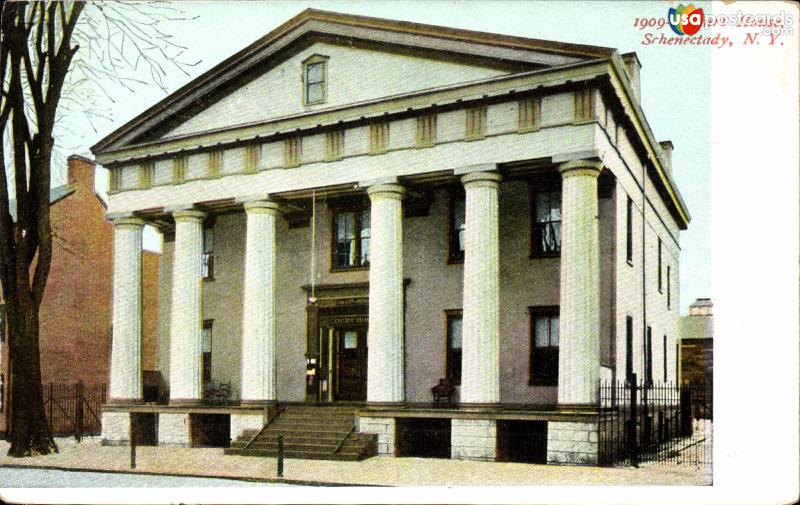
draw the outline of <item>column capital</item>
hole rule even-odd
[[[277,214],[280,208],[279,204],[273,201],[267,200],[252,200],[244,203],[244,209],[247,214]]]
[[[367,193],[372,200],[379,198],[403,199],[406,194],[406,190],[402,185],[395,183],[378,183],[367,187]]]
[[[190,221],[201,220],[206,217],[206,213],[195,209],[180,209],[172,211],[172,215],[176,222],[181,221]]]
[[[475,172],[471,172],[466,174],[461,177],[461,181],[465,188],[484,187],[488,187],[493,189],[497,189],[502,178],[502,177],[497,171],[477,171]]]
[[[579,160],[573,160],[562,163],[557,167],[563,178],[575,176],[581,176],[598,177],[604,166],[602,162],[583,159]]]
[[[113,216],[109,215],[108,217],[111,221],[116,230],[124,227],[129,228],[139,228],[143,227],[147,223],[143,219],[136,217],[132,215],[120,216]]]

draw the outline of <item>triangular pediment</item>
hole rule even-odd
[[[93,146],[95,154],[162,138],[181,137],[284,117],[456,84],[471,82],[512,73],[570,64],[610,55],[614,49],[560,43],[312,10],[306,10],[189,83]],[[325,100],[306,103],[303,76],[305,63],[316,56],[325,60]]]

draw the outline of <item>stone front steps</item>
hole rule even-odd
[[[225,450],[225,454],[250,456],[277,457],[278,447],[278,436],[283,434],[284,457],[289,458],[358,461],[375,455],[377,450],[377,435],[361,434],[354,431],[355,407],[323,406],[287,406],[270,424],[260,431],[246,430]]]

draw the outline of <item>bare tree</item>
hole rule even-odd
[[[52,252],[50,209],[51,170],[60,112],[81,110],[87,123],[110,116],[97,106],[87,106],[80,93],[100,90],[110,102],[114,100],[105,83],[113,82],[132,90],[131,85],[154,83],[165,90],[164,79],[168,65],[183,70],[192,64],[181,62],[182,47],[176,45],[158,27],[159,21],[186,18],[180,10],[167,4],[107,2],[13,2],[4,3],[0,25],[0,80],[3,89],[0,98],[0,129],[4,141],[0,143],[0,161],[4,177],[0,177],[0,279],[7,312],[9,347],[10,456],[26,456],[58,452],[45,416],[42,392],[39,346],[39,312],[50,268]],[[149,74],[145,79],[138,78],[143,69]]]

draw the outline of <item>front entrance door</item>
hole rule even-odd
[[[331,343],[333,350],[333,399],[340,401],[366,401],[367,365],[367,325],[352,325],[335,327],[333,333],[333,342]]]

